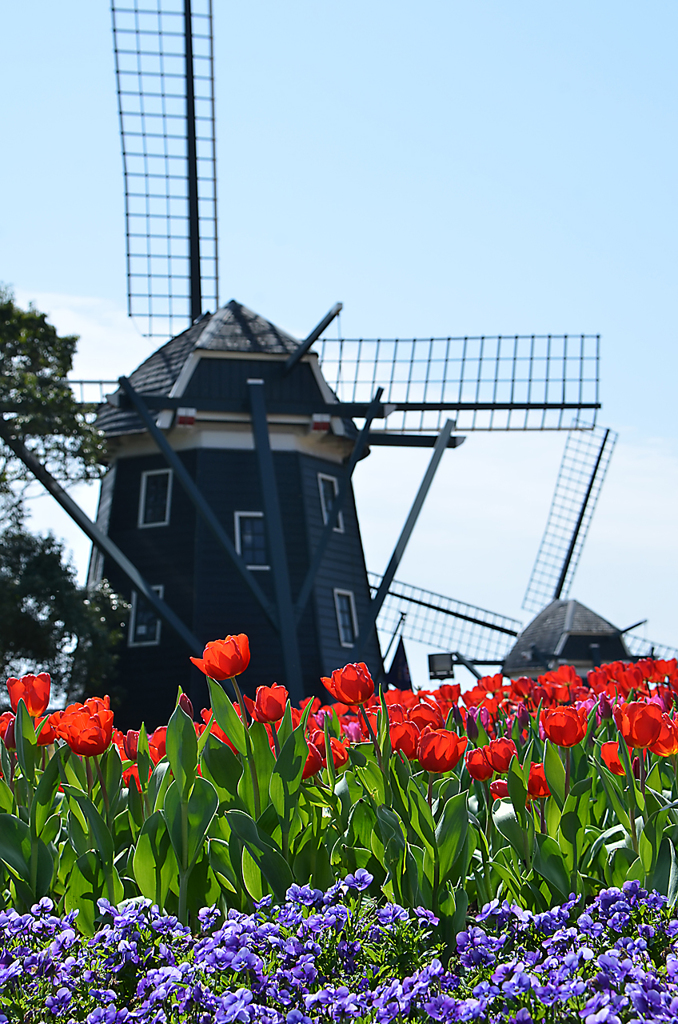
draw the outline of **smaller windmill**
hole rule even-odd
[[[604,661],[625,660],[649,656],[669,659],[678,656],[675,648],[651,642],[634,631],[644,623],[640,622],[621,630],[578,601],[567,599],[618,436],[608,428],[589,425],[587,430],[568,434],[545,529],[523,601],[524,609],[539,612],[524,629],[520,622],[395,580],[378,624],[383,634],[405,638],[439,650],[429,655],[429,678],[441,680],[454,676],[454,666],[463,666],[477,677],[499,668],[508,676],[538,675],[562,663],[575,664],[582,672]]]

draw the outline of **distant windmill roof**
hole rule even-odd
[[[169,395],[191,353],[198,350],[287,355],[294,351],[301,343],[272,323],[236,301],[232,300],[213,314],[209,314],[155,351],[130,374],[129,378],[136,391],[147,394]],[[99,409],[97,426],[108,434],[121,434],[137,432],[143,428],[135,412],[119,410],[108,404]]]
[[[601,616],[576,600],[554,600],[536,616],[520,635],[505,660],[503,669],[505,674],[513,676],[541,673],[562,660],[568,660],[592,663],[597,660],[590,648],[592,644],[597,645],[598,660],[610,661],[629,657],[619,629]]]

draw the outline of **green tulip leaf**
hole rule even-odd
[[[270,839],[258,829],[255,821],[243,811],[234,810],[225,812],[234,835],[246,850],[273,893],[280,902],[284,901],[286,892],[294,880],[289,866]],[[243,857],[243,871],[245,861]]]
[[[182,800],[187,800],[195,781],[198,761],[197,739],[194,723],[178,704],[168,722],[166,737],[166,752],[169,763]]]
[[[172,881],[177,875],[178,868],[176,858],[162,811],[156,811],[145,821],[138,838],[133,858],[133,867],[134,877],[142,894],[164,909]]]
[[[446,801],[442,814],[436,828],[435,835],[439,861],[439,877],[441,884],[450,875],[455,862],[464,845],[467,836],[468,822],[467,792],[464,791]]]
[[[245,728],[233,704],[220,684],[208,677],[207,681],[209,689],[212,709],[218,725],[225,733],[236,749],[243,755],[247,752],[245,733]]]
[[[308,754],[308,745],[302,730],[297,729],[286,740],[276,761],[270,777],[269,788],[270,799],[277,813],[284,831],[289,831],[293,811],[296,806],[295,798],[301,785],[303,772]]]
[[[218,809],[218,798],[215,788],[208,780],[198,776],[187,801],[182,801],[179,787],[176,781],[171,784],[165,796],[163,811],[172,844],[180,871],[187,873],[197,860],[202,848],[208,828]]]

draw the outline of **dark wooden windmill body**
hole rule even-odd
[[[167,441],[241,557],[268,604],[263,606],[211,531],[135,409],[104,405],[97,420],[107,436],[110,465],[102,486],[98,523],[202,644],[230,633],[247,632],[252,639],[252,658],[246,681],[249,688],[286,680],[284,647],[280,625],[270,622],[280,615],[261,467],[250,404],[252,387],[264,390],[267,409],[266,421],[290,595],[299,596],[358,433],[351,422],[313,411],[337,401],[320,374],[315,353],[304,355],[287,374],[283,368],[300,343],[267,321],[233,301],[160,348],[129,376],[129,385],[150,404],[154,395],[173,398],[175,407],[153,414]],[[296,623],[300,697],[320,691],[320,676],[351,659],[360,624],[368,619],[370,594],[353,493],[350,485],[308,600]],[[114,561],[97,552],[92,558],[90,580],[105,576],[132,604],[128,635],[119,664],[121,719],[156,724],[167,720],[179,685],[189,693],[200,708],[207,698],[203,675],[189,663],[185,640],[164,624],[154,609],[135,591]],[[374,625],[361,653],[376,675],[381,671],[381,657]],[[122,390],[112,399],[120,404],[126,398]]]

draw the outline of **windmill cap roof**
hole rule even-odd
[[[233,299],[213,314],[208,314],[159,348],[140,364],[128,377],[136,391],[147,394],[166,395],[170,393],[191,353],[198,350],[288,355],[295,351],[301,343],[286,332],[240,303]],[[109,404],[99,409],[97,425],[109,435],[136,432],[142,429],[140,421],[134,412],[117,409]]]
[[[589,638],[589,643],[598,639],[619,642],[619,658],[629,657],[619,629],[601,616],[576,600],[566,600],[556,599],[546,606],[528,625],[519,636],[504,662],[504,673],[512,675],[519,673],[524,674],[533,669],[546,670],[549,666],[543,662],[564,653],[566,642],[569,637]]]

